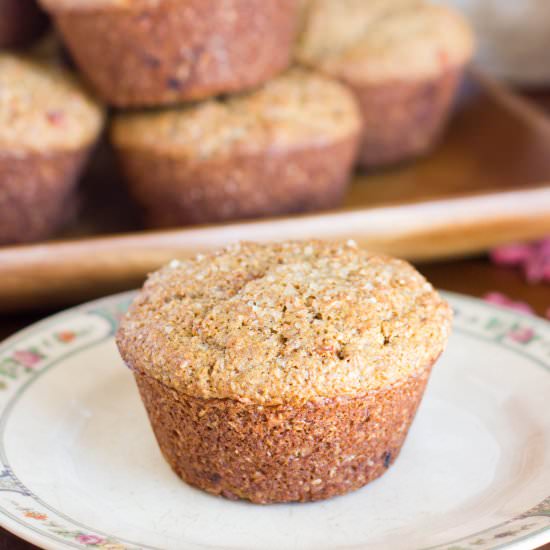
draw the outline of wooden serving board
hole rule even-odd
[[[324,238],[355,239],[361,246],[415,260],[455,257],[481,252],[502,242],[535,238],[550,233],[550,120],[536,106],[477,72],[471,72],[441,145],[428,157],[387,170],[357,174],[343,208],[317,214],[166,231],[144,231],[118,177],[109,150],[101,149],[83,181],[83,209],[62,240],[33,245],[0,248],[0,311],[66,304],[139,285],[147,273],[173,258],[221,246],[237,240],[269,240],[293,238]]]

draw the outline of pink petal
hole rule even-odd
[[[531,314],[534,315],[535,313],[534,309],[528,304],[524,302],[512,302],[508,307],[515,310],[516,311],[527,314]]]
[[[524,302],[517,302],[511,299],[505,295],[501,293],[497,292],[490,292],[484,296],[484,300],[490,303],[497,305],[503,306],[516,311],[527,314],[534,314],[533,308],[528,304]]]
[[[493,249],[490,253],[490,258],[495,264],[505,266],[517,266],[528,260],[533,254],[535,250],[533,246],[528,244],[510,244]]]
[[[546,318],[550,320],[550,308],[548,308],[545,314]]]
[[[539,250],[535,254],[524,263],[524,273],[528,283],[534,284],[542,281],[545,279],[547,271],[550,267],[550,257],[545,257]]]
[[[508,337],[517,342],[522,344],[527,343],[531,341],[535,335],[534,329],[529,328],[520,328],[512,330],[508,333]]]
[[[546,257],[550,257],[550,237],[547,237],[547,238],[540,241],[536,245],[538,250],[542,255]]]
[[[497,292],[490,292],[483,296],[484,300],[490,303],[496,304],[497,305],[501,305],[505,306],[509,304],[510,300],[508,297],[501,293]]]

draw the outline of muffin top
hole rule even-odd
[[[473,35],[465,19],[451,8],[431,4],[423,0],[310,0],[303,32],[297,50],[297,57],[303,63],[318,68],[331,75],[359,84],[398,79],[416,79],[437,77],[446,69],[463,65],[473,54]]]
[[[96,139],[103,126],[103,112],[100,106],[88,96],[71,74],[57,66],[13,55],[0,53],[0,148],[13,152],[72,151],[88,145]]]
[[[421,370],[436,360],[444,348],[450,332],[451,312],[448,305],[415,269],[404,261],[371,254],[352,243],[309,241],[263,245],[248,243],[235,245],[216,253],[198,256],[193,260],[176,261],[151,275],[122,322],[117,335],[117,343],[122,356],[130,368],[149,375],[184,394],[205,398],[226,398],[263,405],[296,404],[341,397],[359,397],[369,391],[385,387]]]
[[[344,86],[328,78],[295,68],[253,92],[224,99],[214,99],[182,108],[132,114],[121,114],[115,120],[112,130],[112,139],[117,147],[152,151],[165,155],[198,159],[226,156],[322,145],[346,138],[359,132],[360,126],[360,117],[354,97]]]
[[[135,6],[154,6],[160,3],[163,0],[39,0],[39,3],[46,9],[53,12],[62,11],[89,10],[108,8],[131,8]]]

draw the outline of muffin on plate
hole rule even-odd
[[[156,226],[175,226],[187,224],[213,222],[328,208],[339,204],[345,192],[356,153],[360,130],[360,115],[353,95],[336,81],[301,70],[291,70],[256,90],[243,95],[213,100],[178,109],[120,114],[114,120],[111,135],[132,194],[145,211],[149,224]]]
[[[288,66],[297,24],[298,0],[134,0],[41,0],[44,7],[50,11],[76,62],[104,100],[120,107],[157,105],[204,98],[223,93],[246,90],[268,80]]]
[[[42,34],[47,27],[48,23],[48,19],[46,15],[38,6],[35,0],[0,0],[0,48],[24,47],[30,44]]]
[[[120,325],[116,340],[122,357],[134,374],[160,448],[174,472],[189,483],[211,493],[261,503],[320,500],[357,489],[385,473],[397,457],[421,399],[432,367],[445,347],[450,332],[451,310],[428,282],[406,262],[368,253],[352,243],[310,241],[260,245],[247,243],[185,261],[176,261],[151,275]]]
[[[463,71],[473,52],[473,36],[468,24],[458,13],[445,6],[437,6],[421,0],[310,0],[304,28],[297,51],[299,60],[347,83],[354,91],[360,103],[364,122],[364,132],[360,155],[361,164],[368,167],[382,165],[408,159],[428,152],[436,142],[448,117]]]
[[[9,54],[0,54],[0,244],[39,240],[48,237],[63,223],[77,178],[89,152],[101,130],[103,121],[103,110],[86,93],[72,76],[56,66]]]

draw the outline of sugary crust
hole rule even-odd
[[[161,0],[39,0],[45,9],[52,11],[87,11],[101,9],[124,9],[128,10],[139,6],[143,8],[148,7],[154,7],[158,5]]]
[[[13,47],[21,47],[30,44],[42,34],[48,25],[48,19],[44,13],[39,9],[35,0],[0,0],[0,48]]]
[[[184,394],[204,398],[230,398],[241,402],[265,405],[294,405],[337,397],[359,397],[401,381],[434,361],[444,349],[450,330],[451,312],[449,307],[418,272],[405,262],[368,253],[352,243],[298,241],[269,244],[240,243],[218,252],[169,265],[151,276],[122,321],[117,336],[117,343],[123,359],[132,370],[146,373]]]
[[[286,406],[266,407],[229,400],[205,399],[187,396],[165,386],[149,375],[136,372],[136,380],[158,442],[164,456],[175,472],[187,482],[208,492],[234,499],[248,499],[255,503],[266,503],[320,500],[347,493],[361,487],[385,473],[398,455],[423,394],[430,370],[429,366],[394,385],[356,399],[335,399],[316,404],[308,403],[298,407]]]
[[[52,14],[77,63],[101,96],[110,103],[123,107],[167,104],[249,89],[271,78],[289,64],[297,22],[297,0],[229,0],[221,3],[217,0],[160,0],[154,3],[132,2],[123,7],[104,6],[75,10],[51,3]]]
[[[26,57],[9,54],[0,54],[0,151],[16,154],[78,151],[93,144],[101,131],[103,123],[103,110],[84,90],[73,75],[53,63],[39,62]]]
[[[46,154],[30,153],[17,154],[0,152],[0,245],[42,240],[52,235],[67,219],[67,210],[70,206],[76,181],[88,154],[87,148],[79,151]]]
[[[118,157],[130,191],[138,204],[143,208],[148,224],[157,227],[165,227],[216,222],[332,208],[341,203],[349,181],[351,169],[356,158],[359,133],[331,144],[285,151],[235,156],[231,158],[209,159],[194,161],[156,155],[150,152],[126,150],[118,150]]]
[[[446,124],[464,69],[460,67],[448,70],[438,77],[415,82],[409,81],[396,81],[364,86],[352,86],[360,105],[364,123],[363,137],[359,155],[359,163],[363,166],[369,168],[402,161],[428,153],[436,144]]]
[[[304,31],[301,36],[297,56],[303,63],[318,68],[331,75],[359,84],[374,84],[390,80],[416,80],[436,77],[450,66],[464,65],[471,57],[473,52],[473,34],[469,26],[462,16],[451,8],[419,0],[310,0]]]
[[[293,69],[249,93],[223,99],[210,100],[184,108],[123,114],[116,116],[112,129],[112,140],[118,147],[191,161],[272,152],[328,145],[357,134],[360,128],[360,114],[353,94],[344,86],[335,80],[304,70]]]

